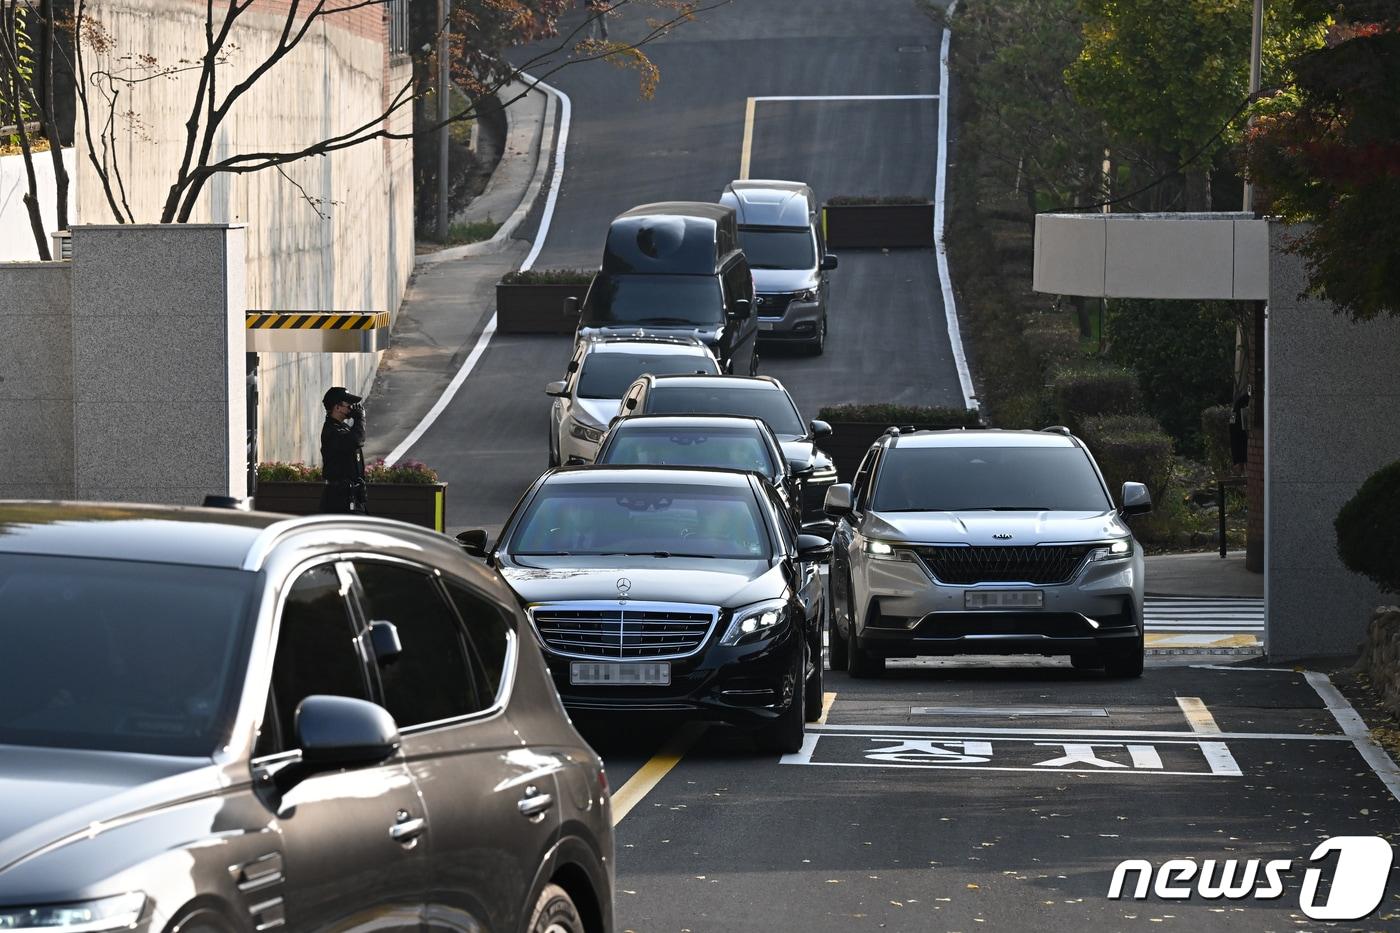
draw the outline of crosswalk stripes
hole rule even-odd
[[[1149,597],[1145,601],[1144,623],[1146,632],[1263,633],[1265,621],[1265,607],[1263,598],[1217,598]]]

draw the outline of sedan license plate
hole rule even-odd
[[[969,591],[965,593],[965,609],[1043,609],[1043,592],[1038,590],[1002,590],[1000,591]]]
[[[570,683],[576,685],[620,685],[665,686],[671,683],[670,662],[585,662],[573,661],[570,667]]]

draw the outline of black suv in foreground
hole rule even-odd
[[[821,625],[822,589],[817,564],[830,556],[829,541],[798,532],[766,481],[753,474],[718,470],[633,467],[574,467],[548,472],[528,490],[504,528],[499,544],[487,554],[481,532],[463,534],[516,591],[546,650],[546,658],[565,706],[575,710],[680,711],[729,722],[761,725],[765,743],[785,753],[800,749],[805,723],[819,717],[822,697]]]
[[[0,638],[7,664],[0,685],[0,930],[250,933],[255,930],[500,931],[605,931],[611,928],[613,848],[610,803],[600,761],[569,724],[510,592],[444,536],[396,522],[360,517],[299,518],[236,511],[46,502],[0,502]]]

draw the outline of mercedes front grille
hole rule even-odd
[[[708,606],[615,600],[541,604],[531,609],[531,618],[543,642],[554,653],[571,657],[598,659],[663,659],[683,657],[697,652],[707,641],[717,622],[718,610]]]

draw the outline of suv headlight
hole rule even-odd
[[[769,637],[779,629],[786,616],[786,601],[782,599],[770,599],[736,610],[726,631],[720,641],[720,645],[733,646],[760,641]]]
[[[67,931],[71,933],[96,933],[129,928],[139,922],[145,903],[145,894],[134,892],[117,896],[81,902],[33,907],[0,907],[0,931]]]
[[[865,538],[861,546],[862,552],[868,558],[878,560],[909,561],[911,558],[909,552],[900,544],[873,538]]]
[[[817,300],[818,295],[816,289],[806,289],[793,294],[792,300],[800,302],[808,302]]]
[[[572,437],[594,443],[599,443],[603,437],[604,431],[600,429],[594,428],[571,419],[570,429],[570,433]]]
[[[1108,542],[1096,547],[1088,553],[1089,561],[1096,561],[1117,560],[1131,557],[1133,553],[1132,538],[1124,538]]]

